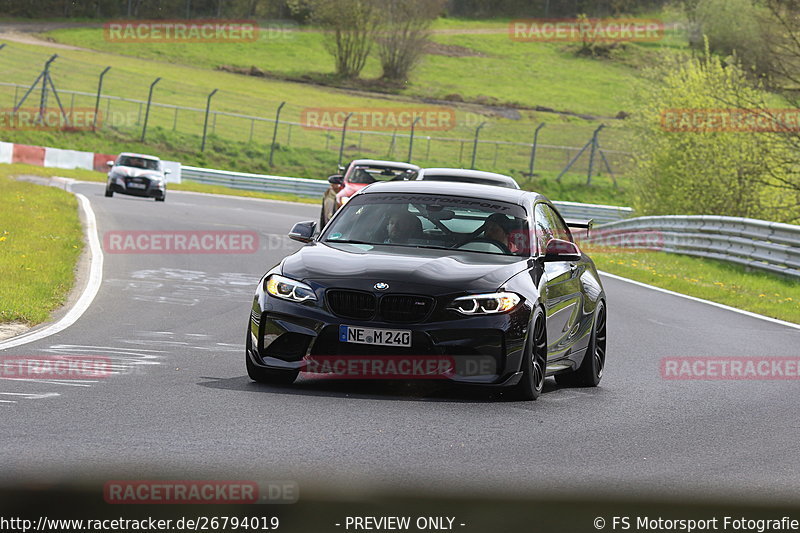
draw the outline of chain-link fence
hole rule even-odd
[[[114,65],[101,77],[107,65],[58,56],[47,69],[52,83],[42,96],[43,81],[34,84],[51,55],[31,49],[7,46],[0,50],[0,109],[11,110],[18,108],[27,92],[22,108],[38,108],[44,99],[48,108],[56,108],[56,95],[69,117],[80,110],[90,113],[97,107],[99,112],[96,126],[99,132],[111,127],[135,139],[141,138],[146,120],[148,132],[156,129],[194,136],[198,152],[203,144],[204,130],[209,137],[242,143],[276,146],[327,151],[343,158],[368,157],[412,161],[422,166],[472,167],[524,176],[533,168],[535,173],[560,173],[572,162],[570,173],[587,175],[592,165],[594,173],[624,175],[630,170],[631,154],[625,150],[626,139],[620,128],[611,127],[600,136],[597,144],[591,145],[592,134],[599,123],[578,118],[554,121],[541,130],[534,150],[534,133],[538,125],[517,110],[465,104],[403,102],[396,99],[372,100],[359,108],[321,103],[310,106],[266,97],[266,90],[259,93],[221,90],[211,96],[212,89],[163,76],[156,81],[163,69],[137,72],[128,65],[124,68]],[[392,128],[391,121],[427,109],[446,114],[447,121],[433,125],[399,120]],[[358,116],[382,114],[380,127],[353,120],[345,129],[344,119],[349,111]],[[309,121],[309,109],[324,113],[336,120]],[[102,55],[86,55],[86,59],[102,62]],[[152,87],[152,99],[148,110],[148,98]]]

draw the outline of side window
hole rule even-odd
[[[559,215],[549,206],[543,203],[538,203],[535,209],[535,231],[539,253],[544,253],[547,243],[554,238],[573,241],[570,231]]]
[[[553,230],[551,226],[550,218],[547,213],[548,207],[544,204],[540,203],[536,205],[534,213],[534,232],[537,244],[538,252],[539,254],[543,254],[548,241],[553,238]]]
[[[556,238],[573,242],[570,230],[563,221],[559,214],[553,210],[550,206],[545,205],[543,206],[548,214],[550,225],[553,230],[554,237]]]

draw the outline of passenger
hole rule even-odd
[[[388,220],[386,228],[387,237],[384,242],[388,244],[395,243],[406,243],[411,239],[419,238],[421,231],[421,224],[418,217],[406,211],[393,213]]]

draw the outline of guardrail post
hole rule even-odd
[[[475,169],[476,154],[477,150],[479,133],[482,128],[486,123],[484,120],[476,129],[474,138],[472,158],[470,169]]]
[[[279,104],[277,109],[276,114],[274,125],[273,135],[270,152],[269,162],[269,166],[272,167],[273,165],[273,156],[276,143],[279,121],[280,114],[282,109],[286,102],[284,101]]]
[[[351,111],[344,120],[342,131],[338,161],[338,165],[341,166],[342,162],[343,152],[345,140],[347,124],[349,120],[353,114]]]
[[[98,84],[94,114],[93,118],[92,131],[96,131],[97,125],[97,118],[99,111],[100,102],[103,83],[104,77],[108,71],[113,67],[107,66],[100,74]]]
[[[423,117],[416,117],[412,123],[411,127],[409,143],[409,150],[408,155],[407,162],[410,163],[412,159],[412,154],[414,137],[415,127],[416,123]]]
[[[532,179],[534,175],[534,171],[536,155],[538,143],[538,139],[539,133],[542,128],[546,126],[546,123],[541,123],[535,130],[533,142],[531,151],[531,155],[529,165],[529,174]]]
[[[152,100],[153,91],[155,86],[162,78],[158,76],[153,82],[150,86],[143,127],[142,132],[141,138],[141,142],[145,142],[147,126],[148,124],[150,108]]]
[[[211,100],[214,95],[219,91],[216,87],[207,97],[207,104],[205,112],[203,131],[201,147],[201,152],[204,152],[205,147],[206,143],[207,133],[208,121],[210,110]]]

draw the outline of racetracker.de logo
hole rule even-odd
[[[248,254],[255,253],[259,246],[259,235],[253,231],[227,231],[223,230],[207,231],[146,231],[133,230],[129,231],[108,231],[103,235],[104,252],[114,254]]]
[[[656,19],[638,19],[634,18],[626,19],[592,19],[518,19],[510,21],[508,30],[510,39],[514,41],[526,42],[585,43],[605,44],[621,42],[655,42],[664,39],[665,29],[664,22]]]
[[[104,501],[110,504],[244,504],[267,503],[295,503],[299,496],[298,484],[293,481],[273,481],[260,484],[254,481],[236,480],[225,481],[217,480],[113,480],[104,484]]]
[[[378,131],[409,131],[414,127],[415,131],[444,131],[453,129],[456,125],[456,117],[454,109],[446,107],[411,107],[389,108],[356,108],[321,107],[303,109],[301,113],[301,123],[304,128],[311,129],[341,129],[347,120],[347,127],[355,130]]]
[[[60,131],[65,130],[72,131],[91,130],[95,127],[102,127],[103,117],[101,112],[95,113],[95,108],[84,108],[78,107],[62,110],[58,108],[48,108],[44,109],[32,107],[24,108],[0,108],[0,130]]]
[[[124,43],[177,43],[181,42],[198,43],[253,42],[259,40],[259,26],[257,22],[249,20],[143,20],[139,21],[112,21],[104,24],[104,37],[106,41]]]
[[[671,132],[690,132],[695,133],[728,132],[784,133],[800,131],[800,109],[755,109],[737,108],[715,109],[666,109],[661,112],[661,126],[664,131]]]
[[[0,379],[55,379],[60,380],[79,379],[90,379],[105,378],[111,375],[111,359],[107,357],[89,356],[59,356],[38,355],[34,356],[0,356]]]
[[[800,380],[800,357],[730,357],[668,357],[661,360],[661,375],[663,379],[670,380]]]
[[[305,358],[304,372],[324,375],[329,378],[344,379],[365,379],[369,380],[384,379],[447,379],[457,373],[455,358],[448,356],[374,356],[370,355],[356,356],[330,356],[312,355]]]

